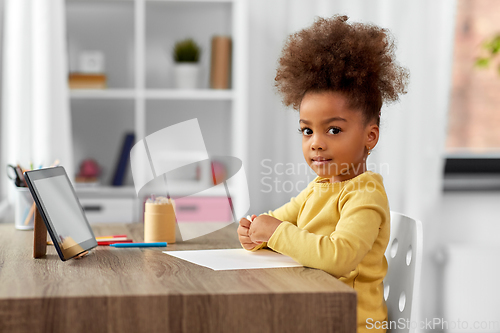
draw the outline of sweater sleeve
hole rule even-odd
[[[292,223],[286,222],[280,224],[268,241],[268,245],[271,249],[291,257],[302,265],[323,270],[339,278],[348,276],[357,266],[371,249],[379,234],[379,229],[382,223],[389,213],[387,199],[385,192],[379,191],[375,188],[349,192],[339,201],[340,211],[340,218],[334,232],[327,236],[315,234],[299,228]]]
[[[273,211],[268,211],[270,212],[264,213],[271,216],[281,221],[285,221],[293,225],[297,226],[297,220],[300,210],[310,194],[314,183],[314,180],[308,184],[308,186],[295,197],[292,197],[290,201],[282,206]],[[252,252],[256,251],[265,247],[268,247],[267,242],[264,242],[250,250]]]

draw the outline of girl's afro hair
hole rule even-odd
[[[336,15],[329,19],[318,18],[313,25],[289,36],[282,51],[275,79],[276,88],[283,96],[283,101],[286,106],[292,105],[294,109],[299,110],[301,101],[305,93],[309,91],[335,91],[343,93],[349,100],[350,107],[361,110],[367,122],[374,120],[379,124],[379,114],[383,103],[398,101],[400,93],[405,95],[409,77],[409,71],[397,63],[395,59],[395,43],[389,31],[371,24],[353,23],[347,23],[348,17]]]

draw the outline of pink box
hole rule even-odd
[[[183,197],[178,199],[174,198],[176,217],[178,222],[228,222],[233,220],[230,201],[227,197]]]

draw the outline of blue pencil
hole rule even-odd
[[[157,242],[155,243],[118,243],[110,244],[110,246],[117,247],[117,248],[126,247],[167,247],[167,242]]]

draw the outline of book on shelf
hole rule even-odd
[[[135,137],[134,133],[130,132],[125,134],[122,145],[121,151],[116,165],[112,183],[113,186],[122,186],[124,181],[126,172],[130,157],[130,152],[134,143]]]
[[[81,73],[70,73],[68,83],[69,81],[69,89],[105,89],[107,80],[106,75],[97,73],[93,74]]]
[[[230,89],[231,62],[232,42],[230,37],[224,36],[215,36],[212,38],[211,53],[210,86],[213,89]]]

